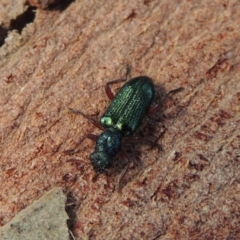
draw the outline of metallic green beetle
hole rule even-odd
[[[114,98],[111,90],[106,88],[106,92],[109,97],[113,99],[111,103],[106,111],[101,118],[100,121],[101,126],[106,130],[96,138],[96,146],[94,152],[90,155],[90,159],[94,169],[97,173],[101,173],[112,164],[112,160],[117,154],[121,147],[122,138],[130,136],[135,132],[142,121],[145,115],[149,110],[154,98],[155,93],[154,86],[152,80],[148,77],[144,76],[140,76],[130,80],[123,85]]]

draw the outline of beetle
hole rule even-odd
[[[114,98],[114,96],[109,86],[111,84],[126,80],[124,79],[120,79],[109,82],[105,85],[105,90],[108,96],[112,101],[107,109],[100,119],[99,123],[83,113],[83,112],[70,109],[76,113],[79,113],[90,120],[94,125],[105,131],[98,136],[88,134],[87,137],[93,140],[96,140],[96,144],[94,152],[90,156],[91,163],[95,172],[99,174],[105,171],[105,169],[111,166],[114,158],[121,149],[122,141],[123,137],[131,137],[138,128],[147,112],[151,112],[155,110],[158,105],[151,107],[155,94],[153,80],[146,76],[139,76],[128,80],[120,89]]]
[[[142,121],[145,115],[150,108],[154,98],[155,92],[154,86],[152,81],[149,77],[143,76],[139,76],[130,80],[123,85],[103,115],[100,120],[101,126],[106,130],[97,138],[95,150],[90,156],[90,159],[94,169],[97,173],[101,173],[112,164],[112,159],[116,156],[119,151],[121,147],[122,138],[131,136],[137,129]]]

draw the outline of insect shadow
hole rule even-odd
[[[140,163],[139,158],[140,153],[136,154],[130,162],[129,156],[131,152],[133,142],[136,143],[134,149],[142,143],[150,145],[152,147],[157,147],[160,151],[162,148],[158,143],[158,142],[162,135],[165,133],[166,129],[154,140],[149,140],[149,136],[156,131],[156,121],[163,120],[164,115],[161,114],[163,109],[166,97],[167,97],[182,90],[182,88],[176,89],[167,93],[162,86],[158,86],[156,93],[152,79],[146,76],[140,76],[131,79],[124,84],[117,93],[115,96],[110,87],[110,85],[126,81],[126,79],[118,79],[107,83],[105,87],[105,91],[110,100],[112,101],[107,109],[98,122],[80,110],[69,109],[75,113],[80,114],[89,120],[93,125],[104,131],[98,136],[91,134],[87,134],[86,137],[96,142],[95,150],[90,156],[91,163],[95,172],[97,173],[96,177],[103,172],[107,173],[106,169],[112,166],[118,165],[117,169],[122,169],[118,183],[122,183],[121,182],[129,168],[131,162]],[[149,117],[148,121],[144,121],[143,122],[144,117],[156,112],[159,110],[155,120]],[[125,159],[125,161],[113,161],[117,158]],[[125,167],[121,166],[121,162],[125,162]],[[150,118],[153,122],[153,124],[149,124]],[[122,143],[127,147],[122,149]],[[158,104],[154,103],[155,94],[156,96],[155,102]],[[144,126],[140,127],[141,122]],[[135,161],[137,157],[139,161]],[[137,133],[133,136],[136,131]]]

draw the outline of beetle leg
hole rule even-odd
[[[93,125],[102,130],[104,130],[104,129],[99,122],[87,115],[81,111],[80,110],[76,110],[71,108],[69,108],[70,111],[77,114],[80,114],[89,120]]]
[[[77,164],[81,164],[81,160],[79,159],[69,159],[65,161],[69,162],[79,165]]]
[[[68,155],[72,155],[79,152],[79,149],[78,148],[84,139],[85,138],[83,138],[79,140],[76,145],[74,149],[65,150],[64,153]],[[86,137],[93,141],[96,141],[98,136],[93,134],[86,134],[85,137]]]
[[[124,167],[123,171],[122,171],[117,184],[116,188],[119,189],[120,189],[120,185],[122,182],[122,181],[126,174],[129,168],[130,164],[130,163],[129,161],[125,167]]]
[[[110,100],[113,100],[114,96],[114,95],[110,87],[111,84],[113,84],[121,82],[128,80],[124,78],[120,79],[119,79],[111,81],[107,83],[106,83],[105,87],[105,91]]]
[[[76,166],[79,171],[83,171],[82,167],[83,168],[85,165],[89,165],[88,164],[85,160],[81,159],[76,159],[74,158],[66,160],[66,162],[72,163],[71,164]]]
[[[100,174],[99,173],[95,173],[95,174],[92,179],[92,181],[94,184],[97,180]]]
[[[155,111],[159,108],[159,104],[154,104],[156,105],[152,105],[149,109],[147,113],[147,115],[151,114],[155,112],[157,112]]]
[[[157,141],[158,141],[160,137],[158,138],[156,139],[158,140],[152,141],[145,139],[143,139],[137,136],[131,136],[133,137],[129,137],[123,140],[123,142],[131,143],[132,142],[142,142],[152,146],[152,147],[156,147],[160,150],[162,151],[163,150],[160,144],[157,143]]]
[[[81,144],[84,139],[85,138],[81,138],[75,145],[75,148],[73,149],[69,149],[64,151],[64,153],[68,155],[72,155],[79,152],[79,149],[78,148]]]
[[[93,134],[87,134],[86,137],[93,141],[96,141],[98,136]]]
[[[130,161],[127,156],[126,153],[122,152],[121,153],[123,156],[124,154],[124,157],[127,162],[127,164],[122,171],[118,180],[116,184],[116,189],[119,191],[121,191],[120,184],[121,186],[122,181],[124,178],[128,170],[130,165]]]
[[[151,114],[155,112],[157,112],[155,111],[159,108],[159,104],[154,104],[156,105],[151,105],[150,109],[148,110],[147,115]],[[175,94],[179,92],[184,90],[184,88],[182,87],[175,89],[169,91],[166,95],[167,98],[169,95]]]
[[[184,88],[182,87],[179,88],[171,90],[167,93],[167,96],[171,95],[169,94],[174,94],[184,90]]]

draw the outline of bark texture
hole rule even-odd
[[[153,1],[149,0],[119,1],[76,0],[71,2],[45,1],[18,1],[5,0],[0,3],[1,40],[0,57],[0,178],[1,185],[0,198],[0,224],[4,225],[23,209],[42,196],[44,192],[56,186],[63,186],[74,201],[76,215],[72,217],[72,230],[78,239],[240,239],[240,61],[240,2],[236,0],[224,1],[177,1]],[[101,133],[88,120],[81,116],[69,112],[69,107],[81,110],[97,119],[101,116],[109,103],[104,91],[104,85],[111,80],[124,77],[127,65],[131,66],[131,76],[147,75],[155,81],[157,95],[156,102],[162,100],[163,90],[167,91],[184,86],[184,91],[170,96],[153,118],[163,120],[160,122],[147,118],[136,135],[154,142],[157,138],[164,151],[148,147],[145,143],[132,143],[128,148],[130,158],[140,159],[141,165],[131,165],[122,183],[121,192],[115,190],[116,183],[125,164],[120,156],[116,161],[113,168],[108,175],[101,174],[94,182],[95,174],[89,161],[89,155],[93,150],[95,143],[85,138],[86,133]],[[66,149],[79,149],[70,156],[65,153]],[[79,160],[79,164],[66,161],[73,158]]]

